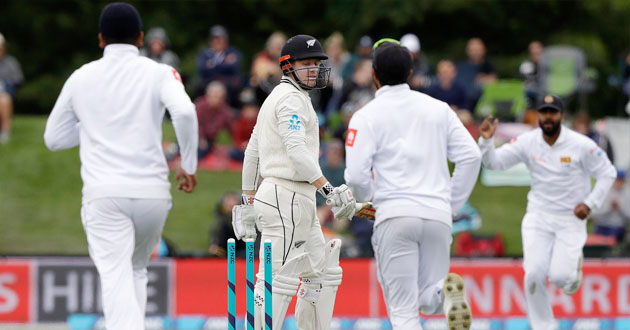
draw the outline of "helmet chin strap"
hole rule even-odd
[[[292,70],[288,72],[292,77],[297,84],[303,89],[309,91],[313,89],[313,87],[311,87],[303,83],[299,78],[296,70]]]

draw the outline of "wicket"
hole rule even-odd
[[[247,292],[247,312],[246,316],[247,324],[247,330],[254,330],[254,303],[255,299],[254,294],[254,260],[255,256],[254,241],[253,239],[246,239],[246,270]]]
[[[271,240],[265,240],[264,245],[264,251],[265,265],[264,269],[265,275],[265,320],[266,330],[272,330],[272,268],[271,259],[272,261],[271,246]]]
[[[235,330],[235,321],[236,323],[235,314],[235,251],[235,241],[233,238],[229,238],[227,244],[228,252],[227,256],[228,260],[228,316],[229,330]]]
[[[254,304],[255,300],[254,289],[254,260],[255,256],[254,239],[246,239],[246,268],[247,296],[246,307],[247,305],[246,318],[247,330],[254,330]],[[228,260],[228,316],[229,330],[236,330],[235,269],[235,261],[236,255],[235,240],[231,237],[228,241],[228,252],[227,256]],[[272,330],[272,252],[270,240],[265,240],[264,245],[264,270],[265,276],[264,280],[265,288],[265,330]]]

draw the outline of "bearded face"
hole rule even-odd
[[[551,137],[557,134],[560,128],[561,123],[562,119],[562,115],[559,111],[552,109],[542,109],[538,111],[538,119],[539,125],[545,135]]]
[[[539,125],[542,129],[543,133],[548,136],[553,136],[557,133],[560,128],[561,122],[561,120],[545,119],[544,121],[540,119],[539,120]]]

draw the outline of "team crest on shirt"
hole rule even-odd
[[[352,147],[354,144],[357,133],[357,130],[355,129],[348,129],[348,131],[346,137],[346,144],[348,147]]]
[[[566,169],[570,168],[572,161],[572,157],[568,156],[561,156],[560,158],[560,162],[561,168],[566,168]]]
[[[301,124],[300,126],[301,121],[299,119],[298,115],[294,115],[296,114],[292,115],[290,120],[289,121],[290,123],[288,128],[289,130],[300,131],[301,129]]]

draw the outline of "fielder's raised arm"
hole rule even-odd
[[[481,123],[479,145],[483,155],[483,163],[486,168],[500,170],[507,169],[521,162],[527,166],[531,176],[531,188],[527,195],[527,211],[522,222],[523,261],[525,296],[530,324],[533,329],[554,329],[557,323],[554,319],[551,298],[546,289],[549,282],[562,289],[566,295],[572,295],[580,288],[582,280],[583,247],[587,239],[587,226],[584,220],[593,208],[600,206],[616,175],[615,170],[605,153],[590,138],[561,125],[564,118],[564,102],[558,96],[546,95],[537,109],[539,127],[515,137],[495,150],[493,136],[499,121],[487,118]],[[591,177],[598,179],[595,187],[591,191]]]

